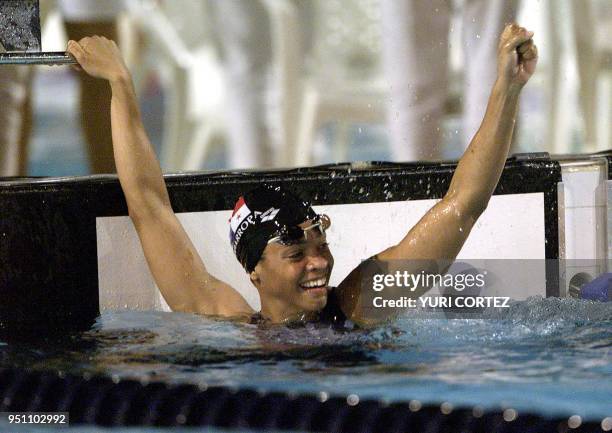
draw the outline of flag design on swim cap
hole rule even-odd
[[[253,214],[246,204],[243,196],[241,196],[237,202],[229,221],[230,223],[230,242],[235,253],[236,247],[245,230],[253,223]]]

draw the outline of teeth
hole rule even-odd
[[[322,286],[326,283],[326,279],[325,278],[321,278],[321,279],[314,280],[303,283],[302,286],[308,288]]]

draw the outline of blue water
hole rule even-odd
[[[209,385],[243,386],[261,389],[341,395],[356,394],[360,399],[371,398],[393,401],[419,400],[424,403],[449,402],[456,406],[492,408],[511,407],[518,411],[557,416],[579,415],[585,420],[599,420],[612,414],[612,304],[570,299],[532,298],[503,310],[498,308],[489,319],[444,319],[436,313],[416,311],[386,326],[371,330],[336,330],[311,324],[293,329],[281,326],[268,329],[178,313],[120,311],[103,313],[91,331],[62,345],[0,345],[0,365],[59,370],[79,374],[103,373],[128,378],[155,381],[205,383]]]

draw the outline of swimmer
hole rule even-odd
[[[334,289],[328,286],[334,260],[326,240],[325,230],[331,223],[328,217],[316,214],[308,204],[286,189],[265,185],[244,194],[238,201],[230,220],[230,238],[235,253],[261,297],[261,312],[254,311],[237,291],[209,272],[173,211],[160,166],[143,126],[131,77],[114,42],[95,36],[68,42],[67,51],[74,56],[82,69],[91,76],[107,80],[112,90],[111,114],[114,155],[119,178],[128,206],[129,214],[137,231],[150,269],[163,296],[172,310],[259,322],[280,323],[298,320],[337,319],[347,318],[357,323],[367,322],[359,307],[360,288],[359,267],[354,270]],[[459,162],[446,195],[422,217],[400,242],[375,255],[378,261],[455,259],[475,223],[485,209],[501,175],[509,149],[516,119],[520,92],[534,72],[538,58],[537,49],[532,39],[533,33],[515,24],[508,24],[500,36],[497,59],[497,75],[482,124]]]

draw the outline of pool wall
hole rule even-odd
[[[96,176],[80,178],[28,179],[2,182],[0,189],[0,300],[0,332],[10,338],[26,335],[60,334],[70,330],[88,329],[100,310],[97,219],[104,217],[127,216],[127,207],[116,176]],[[300,192],[317,206],[414,200],[440,199],[447,191],[456,163],[382,163],[338,164],[317,167],[261,172],[190,173],[165,176],[174,210],[178,213],[191,212],[224,211],[231,209],[240,194],[262,182],[281,183]],[[542,258],[557,259],[559,252],[558,211],[558,183],[561,179],[560,163],[545,156],[525,155],[509,159],[494,195],[542,193],[545,245]],[[558,270],[547,269],[546,296],[558,295]]]

